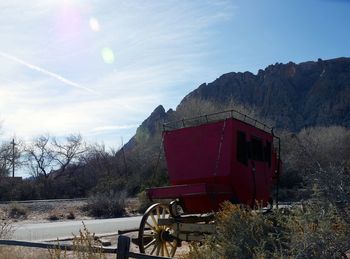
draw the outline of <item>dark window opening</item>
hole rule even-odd
[[[272,151],[271,142],[267,142],[266,144],[265,151],[265,160],[268,164],[269,167],[271,167],[271,153]]]
[[[253,137],[251,141],[251,159],[253,160],[260,161],[264,161],[263,156],[263,148],[262,141],[259,139]]]
[[[248,165],[248,155],[247,150],[246,135],[244,132],[238,131],[237,134],[237,160],[243,164],[246,165]]]

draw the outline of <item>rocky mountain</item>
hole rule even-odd
[[[135,147],[137,143],[144,143],[148,141],[148,140],[158,133],[162,123],[166,121],[166,119],[168,116],[163,106],[159,105],[143,123],[139,126],[135,135],[135,136],[130,139],[129,142],[124,145],[124,149],[127,150],[131,150]]]
[[[203,84],[184,98],[184,100],[193,98],[197,98],[219,102],[223,102],[231,98],[240,103],[255,107],[261,117],[268,118],[276,122],[276,126],[280,128],[286,128],[293,131],[298,131],[304,127],[319,125],[342,125],[350,128],[350,58],[338,58],[324,61],[320,59],[316,62],[311,61],[298,64],[291,62],[284,64],[279,63],[269,66],[263,70],[259,70],[257,76],[249,72],[239,73],[235,72],[224,74],[213,82],[208,84]]]
[[[277,63],[260,70],[255,74],[248,72],[233,72],[225,74],[210,83],[204,83],[185,97],[175,111],[169,109],[167,113],[161,105],[157,107],[150,117],[146,119],[138,129],[135,137],[130,140],[126,147],[131,148],[140,138],[144,140],[156,132],[156,128],[163,122],[172,117],[192,100],[201,100],[219,104],[228,102],[233,99],[235,103],[253,108],[258,116],[274,122],[276,127],[296,132],[305,127],[316,126],[340,125],[350,128],[350,58],[338,58],[327,60],[310,61],[297,64],[290,62],[286,64]]]

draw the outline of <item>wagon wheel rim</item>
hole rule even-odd
[[[170,218],[170,211],[168,206],[163,204],[157,203],[148,208],[142,218],[139,230],[138,241],[139,239],[139,249],[141,253],[160,256],[174,257],[177,247],[177,240],[171,236],[173,230],[168,226],[158,224],[158,219]]]

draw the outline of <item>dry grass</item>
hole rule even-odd
[[[64,215],[61,210],[57,209],[54,209],[50,211],[49,214],[48,219],[51,221],[56,221],[62,219],[64,219]]]
[[[28,214],[28,209],[25,207],[19,204],[15,203],[11,203],[9,208],[8,209],[8,217],[14,219],[26,219]]]
[[[4,239],[8,238],[12,235],[13,231],[12,222],[10,220],[6,219],[2,218],[4,219],[0,219],[0,239]]]
[[[72,258],[77,259],[105,259],[114,258],[117,256],[114,254],[103,254],[100,249],[101,245],[93,233],[92,235],[83,223],[83,227],[80,231],[79,235],[74,237],[73,242],[73,251],[67,251],[59,249],[60,248],[54,249],[26,248],[20,247],[8,246],[0,247],[0,259],[44,259],[48,258],[53,259],[68,259]],[[56,244],[59,245],[59,242]]]
[[[153,204],[152,203],[148,197],[146,193],[146,191],[142,191],[137,195],[138,201],[138,206],[137,211],[141,213],[144,213],[147,209],[149,207]]]
[[[66,219],[72,220],[76,218],[74,217],[76,217],[74,212],[73,211],[69,211],[67,215],[66,214]]]
[[[69,252],[62,250],[58,248],[49,250],[50,258],[54,259],[64,259],[68,258],[85,259],[108,259],[107,255],[102,253],[101,248],[101,244],[97,240],[97,238],[95,238],[95,234],[91,234],[83,222],[83,228],[79,231],[79,235],[74,237],[73,242],[73,251]]]
[[[86,209],[89,213],[92,216],[100,218],[109,218],[120,217],[125,214],[125,208],[126,192],[123,191],[119,192],[114,192],[110,192],[102,193],[98,193],[89,197]]]
[[[48,250],[42,249],[31,248],[13,247],[1,247],[0,250],[0,258],[3,259],[44,259],[51,258]]]
[[[26,217],[13,218],[13,220],[21,221],[21,223],[31,223],[46,222],[51,221],[51,216],[57,216],[58,220],[69,220],[73,219],[80,220],[85,220],[93,218],[88,215],[86,211],[83,209],[86,205],[86,201],[76,201],[72,201],[54,202],[41,202],[22,204],[17,204],[15,205],[26,211]],[[13,209],[10,208],[14,205],[10,204],[0,204],[0,213],[7,213]]]
[[[332,205],[311,204],[290,210],[279,210],[265,215],[261,213],[257,213],[246,208],[226,203],[217,217],[217,232],[212,236],[207,237],[206,241],[201,246],[197,245],[192,245],[189,253],[181,258],[186,259],[193,258],[197,259],[226,258],[257,258],[261,259],[266,258],[346,258],[345,255],[349,248],[350,227],[340,216]]]
[[[4,211],[0,211],[0,239],[3,239],[10,238],[13,232],[12,220],[8,218],[8,216],[6,212]]]
[[[117,255],[113,254],[101,254],[102,256],[101,258],[99,254],[85,254],[85,257],[77,255],[77,253],[73,251],[67,251],[52,250],[33,248],[11,247],[0,247],[0,258],[3,259],[115,259]]]
[[[8,246],[0,246],[0,258],[3,259],[43,259],[50,258],[48,251],[31,248],[14,247]],[[1,210],[0,217],[0,239],[10,239],[13,232],[12,220],[8,217],[8,212],[2,211]]]

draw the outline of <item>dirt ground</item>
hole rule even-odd
[[[37,223],[57,221],[82,220],[93,219],[93,217],[89,216],[87,212],[84,208],[88,202],[85,200],[60,200],[58,201],[48,201],[28,203],[14,203],[0,204],[0,217],[3,217],[14,211],[16,212],[10,218],[15,222],[19,221],[23,223]],[[134,198],[126,199],[126,212],[127,216],[132,216],[139,215],[137,212],[138,204],[138,200]]]
[[[18,211],[17,213],[13,212],[14,214],[9,217],[14,221],[19,221],[25,223],[37,223],[48,222],[56,220],[64,221],[66,220],[73,219],[82,220],[87,219],[91,219],[83,209],[86,204],[86,201],[64,201],[60,202],[48,202],[26,203],[18,203],[0,204],[0,213],[9,215],[13,211]]]

